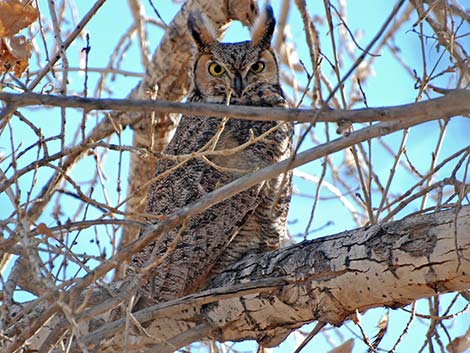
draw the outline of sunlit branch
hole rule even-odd
[[[108,110],[134,112],[156,112],[165,114],[174,113],[223,117],[228,116],[235,118],[248,120],[277,121],[295,121],[307,123],[311,122],[314,117],[317,122],[339,122],[345,120],[354,123],[359,123],[379,121],[388,121],[400,119],[407,119],[412,117],[425,118],[449,117],[470,114],[470,90],[453,90],[444,96],[426,101],[397,106],[348,110],[319,111],[308,109],[290,109],[249,106],[240,106],[204,103],[184,103],[161,100],[100,99],[65,96],[59,96],[36,94],[32,93],[16,94],[0,92],[0,100],[16,106],[47,106],[79,108],[89,111],[94,110]]]

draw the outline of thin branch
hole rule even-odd
[[[24,106],[46,105],[60,107],[80,108],[88,111],[95,110],[110,110],[126,112],[152,112],[156,111],[161,114],[178,113],[196,115],[226,117],[259,121],[294,121],[310,123],[315,116],[317,121],[328,122],[349,121],[353,123],[359,123],[379,121],[387,121],[417,117],[434,119],[462,115],[470,115],[470,90],[453,90],[444,96],[426,101],[383,108],[367,108],[352,110],[342,110],[322,111],[306,109],[289,109],[268,107],[246,106],[241,106],[205,103],[183,103],[161,100],[102,99],[87,98],[67,96],[58,96],[30,93],[16,94],[0,92],[0,99],[9,104],[14,104],[19,107]]]

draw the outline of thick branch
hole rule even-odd
[[[152,335],[168,343],[146,344],[147,352],[170,352],[193,341],[203,339],[208,334],[219,341],[255,339],[267,346],[277,345],[293,330],[306,323],[318,320],[339,326],[355,312],[383,306],[395,308],[403,306],[417,299],[451,291],[460,291],[470,288],[470,205],[463,208],[410,217],[403,220],[364,228],[302,243],[260,256],[249,256],[229,270],[217,276],[210,285],[211,289],[143,310],[133,315],[141,322],[153,322],[145,329]],[[83,339],[87,344],[96,343],[106,335],[115,334],[112,344],[106,343],[108,349],[115,349],[121,342],[120,334],[125,319],[108,324]],[[144,338],[136,336],[140,344],[146,342]],[[193,330],[204,332],[204,335],[195,335]]]
[[[81,108],[87,110],[108,110],[128,112],[157,112],[161,114],[177,113],[208,116],[229,117],[250,120],[268,120],[310,122],[314,119],[320,122],[338,122],[344,120],[357,123],[424,117],[429,118],[450,117],[460,115],[470,115],[470,90],[452,90],[445,96],[421,102],[389,107],[348,110],[319,111],[307,109],[297,109],[271,108],[252,106],[228,106],[219,104],[201,103],[183,103],[160,100],[103,99],[95,99],[91,98],[44,95],[31,93],[15,94],[0,92],[0,100],[20,106],[47,105],[61,107]]]

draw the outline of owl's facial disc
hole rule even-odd
[[[274,54],[271,49],[265,50],[254,50],[251,46],[250,42],[242,42],[238,43],[214,43],[207,51],[202,53],[196,58],[193,69],[194,77],[194,87],[197,92],[203,96],[205,101],[217,103],[227,103],[227,99],[230,97],[230,104],[238,104],[243,99],[254,94],[259,94],[261,85],[274,86],[279,86],[278,65]]]

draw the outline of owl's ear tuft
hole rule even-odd
[[[191,11],[188,16],[187,25],[193,39],[199,50],[203,49],[208,46],[216,42],[216,33],[214,28],[205,15],[198,11]]]
[[[276,22],[274,16],[272,7],[270,5],[266,5],[265,9],[263,11],[257,19],[254,24],[251,31],[252,41],[253,46],[261,46],[262,49],[266,49],[269,48],[274,31]]]

